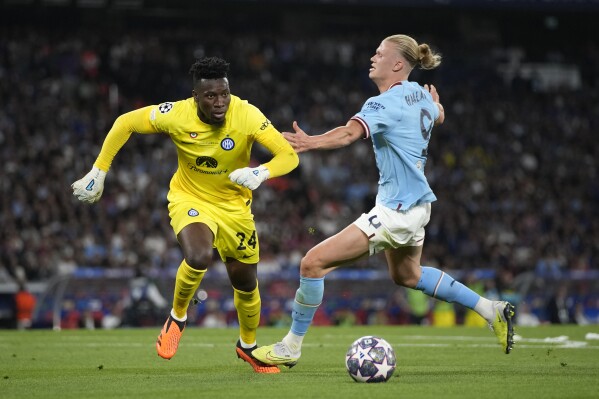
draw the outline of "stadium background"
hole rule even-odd
[[[190,96],[189,66],[198,55],[219,55],[231,61],[230,83],[233,93],[258,105],[282,132],[296,119],[308,132],[318,133],[345,122],[376,89],[367,76],[371,55],[382,38],[392,33],[406,33],[432,45],[445,56],[440,70],[414,73],[413,80],[437,85],[448,116],[445,124],[434,131],[426,171],[438,199],[427,232],[423,264],[440,265],[486,295],[509,299],[519,305],[521,322],[599,323],[599,180],[597,176],[599,141],[594,137],[598,127],[599,2],[593,1],[277,1],[200,1],[94,0],[0,0],[0,191],[0,322],[3,327],[15,326],[14,295],[21,281],[38,298],[33,327],[90,328],[120,325],[160,325],[168,304],[152,301],[154,289],[170,304],[173,276],[182,256],[169,226],[165,197],[176,162],[173,145],[162,137],[132,137],[113,163],[101,202],[91,207],[75,201],[69,185],[88,171],[111,124],[118,115],[136,107]],[[303,155],[300,167],[289,176],[270,181],[255,193],[254,209],[263,250],[260,272],[264,325],[287,325],[288,306],[297,285],[297,266],[303,252],[344,226],[373,204],[377,177],[368,140],[339,151]],[[409,309],[425,306],[425,320],[432,323],[468,322],[463,310],[438,303],[425,304],[389,282],[382,257],[373,257],[351,269],[329,275],[324,306],[317,320],[318,324],[409,323],[422,317]],[[224,266],[215,264],[201,286],[208,291],[208,301],[192,310],[192,323],[206,326],[233,325],[236,319]],[[266,155],[256,147],[254,162],[259,163]]]

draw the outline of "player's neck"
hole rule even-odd
[[[400,76],[394,75],[387,78],[377,82],[375,82],[381,94],[389,90],[390,88],[395,86],[401,84],[401,82],[406,81],[408,77],[403,75]]]

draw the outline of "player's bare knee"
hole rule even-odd
[[[232,286],[236,289],[240,291],[247,292],[251,292],[255,290],[258,285],[257,280],[256,266],[243,264],[239,262],[235,262],[227,264],[227,270]]]
[[[403,278],[396,280],[394,279],[395,284],[405,287],[410,288],[415,288],[419,280],[416,278],[411,277],[409,278]]]
[[[410,271],[400,270],[390,270],[390,274],[393,281],[396,285],[411,288],[415,288],[420,278],[421,277]]]
[[[404,280],[401,275],[397,273],[391,272],[391,276],[392,280],[396,285],[401,286],[406,286],[404,282]]]
[[[244,292],[249,293],[254,291],[257,287],[258,286],[256,280],[251,281],[231,279],[231,284],[236,290]]]
[[[187,263],[191,268],[199,270],[203,270],[207,269],[210,265],[212,261],[212,248],[209,250],[195,249],[185,254],[185,259]]]
[[[323,276],[323,267],[322,263],[316,261],[316,259],[307,255],[302,260],[300,264],[300,275],[304,277],[313,278],[319,278]]]

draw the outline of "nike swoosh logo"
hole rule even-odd
[[[290,357],[286,357],[272,356],[271,353],[273,352],[269,351],[266,355],[266,359],[271,360],[286,360]]]
[[[259,312],[256,313],[251,315],[247,315],[247,317],[253,317],[259,314]]]

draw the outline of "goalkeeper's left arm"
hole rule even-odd
[[[297,154],[291,146],[277,130],[273,129],[269,133],[259,136],[258,142],[267,148],[273,154],[273,158],[270,161],[255,168],[246,167],[235,170],[229,176],[230,180],[237,184],[242,185],[252,190],[258,188],[261,183],[267,179],[284,175],[290,172],[298,166],[299,162],[299,158]]]
[[[82,178],[72,184],[73,195],[83,202],[93,203],[99,200],[103,192],[105,176],[109,169],[115,156],[125,143],[126,143],[133,132],[146,133],[157,133],[156,129],[150,124],[149,113],[152,107],[148,106],[122,115],[117,118],[105,139],[100,152],[91,170]]]

